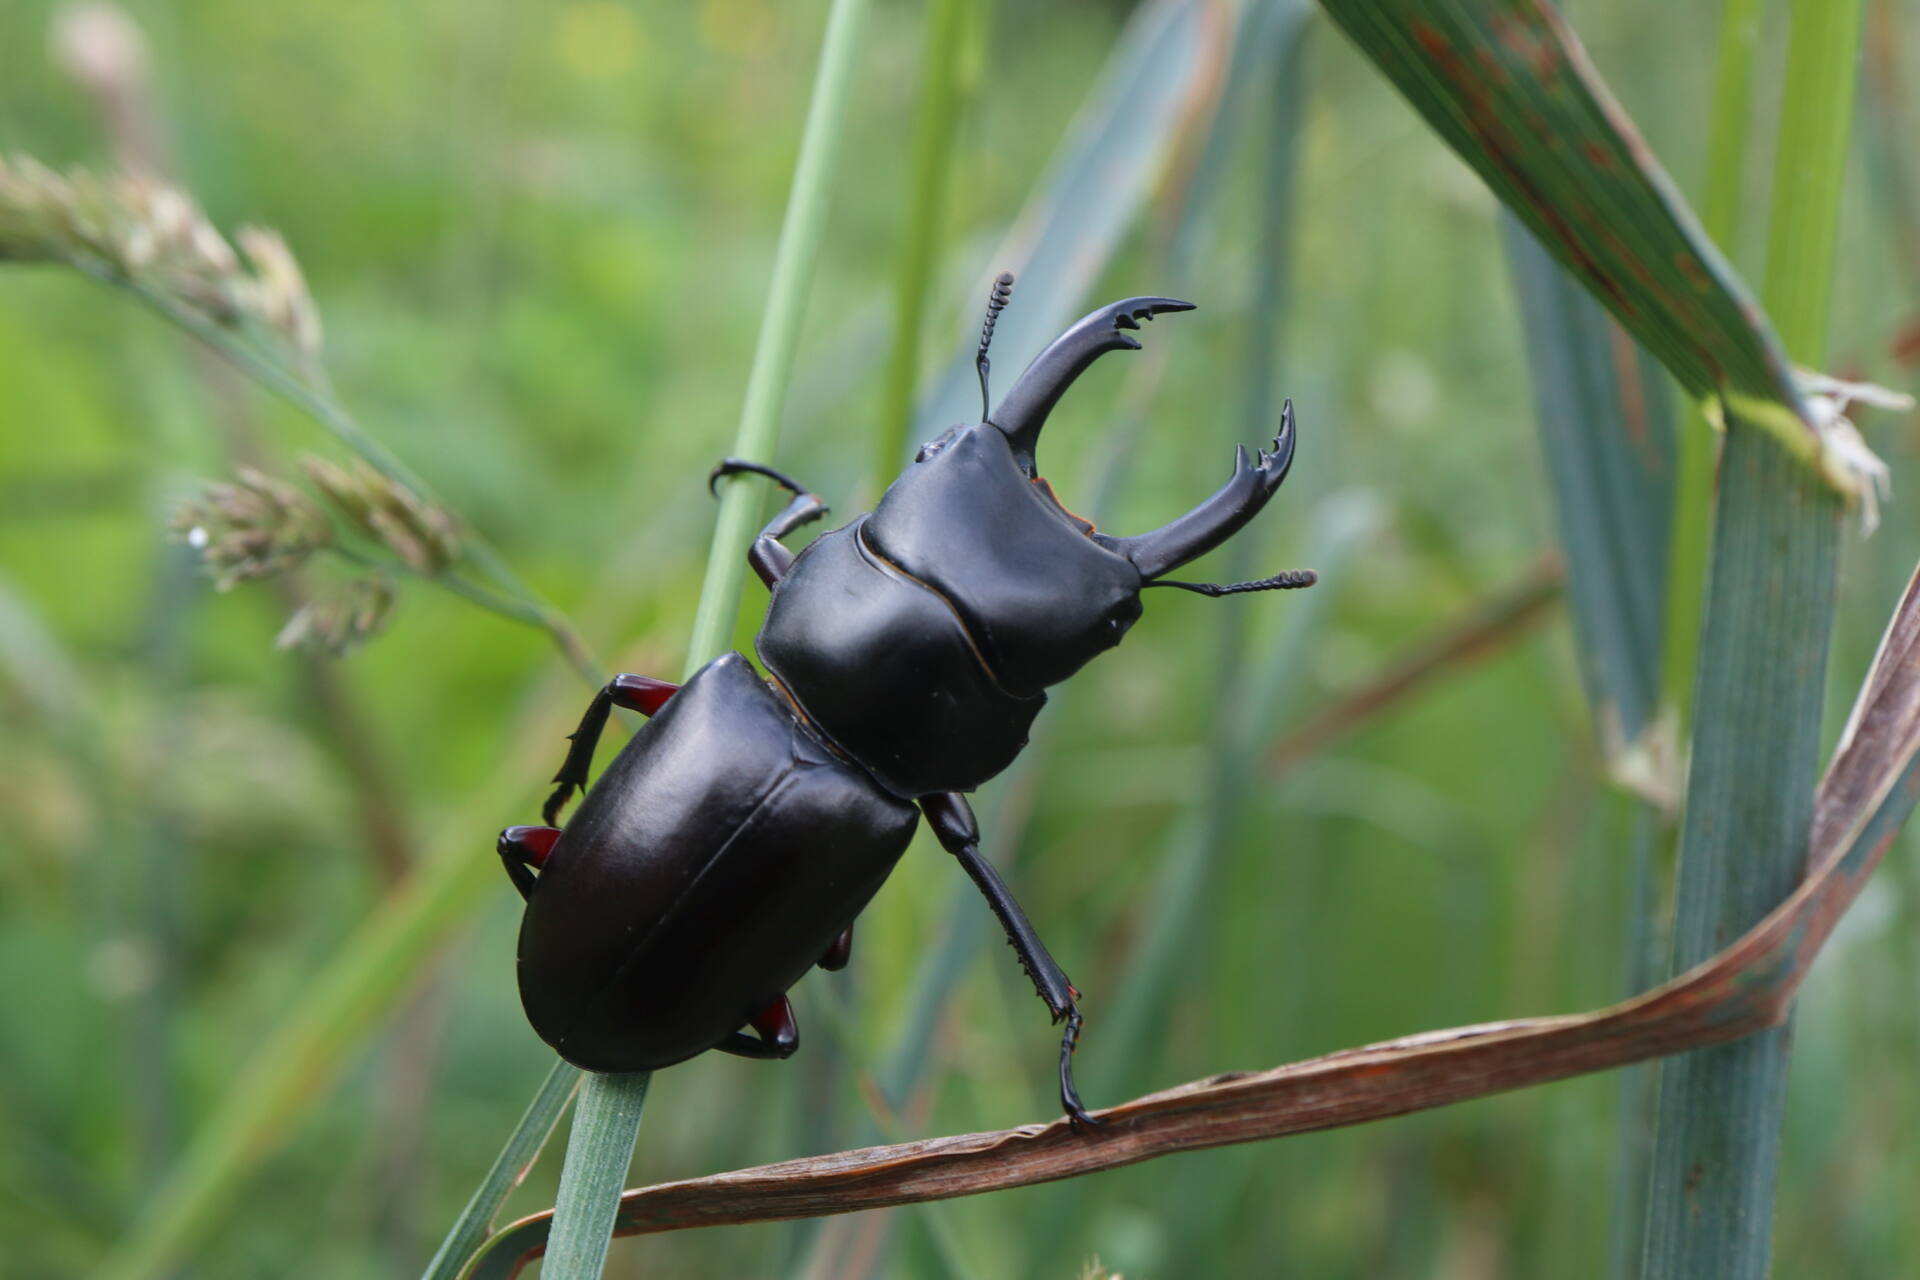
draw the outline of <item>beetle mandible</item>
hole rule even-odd
[[[1289,471],[1295,444],[1290,400],[1270,452],[1237,450],[1232,477],[1206,501],[1161,529],[1134,537],[1109,536],[1064,507],[1035,469],[1034,447],[1049,413],[1069,386],[1104,352],[1140,347],[1129,332],[1154,315],[1193,309],[1170,297],[1128,297],[1085,316],[1042,352],[989,414],[989,342],[1014,280],[1005,272],[994,282],[977,356],[984,420],[951,428],[923,447],[873,510],[794,553],[781,540],[828,512],[822,500],[785,475],[757,463],[726,459],[709,480],[749,472],[770,478],[794,496],[754,540],[748,560],[772,595],[755,647],[771,678],[763,680],[738,652],[715,658],[683,685],[618,674],[590,702],[537,825],[503,831],[497,849],[526,906],[518,947],[518,982],[529,1022],[565,1060],[600,1073],[662,1068],[713,1048],[753,1058],[787,1058],[798,1046],[798,1030],[785,994],[813,965],[835,970],[848,962],[852,925],[907,847],[921,814],[986,898],[1056,1023],[1065,1022],[1059,1061],[1060,1102],[1076,1128],[1095,1122],[1079,1100],[1070,1066],[1082,1023],[1075,990],[979,847],[978,827],[963,795],[1004,770],[1024,746],[1046,690],[1119,641],[1140,615],[1143,587],[1177,587],[1211,596],[1312,585],[1311,570],[1236,584],[1179,582],[1163,576],[1224,542],[1262,509]],[[596,780],[563,830],[558,816],[572,793],[586,787],[595,746],[615,705],[651,717]]]

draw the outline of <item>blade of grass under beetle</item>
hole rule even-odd
[[[1770,437],[1733,411],[1722,461],[1695,694],[1694,739],[1678,876],[1673,959],[1676,969],[1693,964],[1786,899],[1804,873],[1812,813],[1803,789],[1816,761],[1836,585],[1840,505]],[[1746,1040],[1678,1057],[1663,1070],[1648,1209],[1645,1275],[1763,1277],[1768,1269],[1789,1041],[1783,1025]],[[1859,0],[1795,0],[1769,231],[1767,300],[1794,358],[1813,365],[1824,351],[1862,13]]]
[[[824,235],[859,42],[870,0],[834,0],[828,16],[808,111],[773,266],[768,300],[747,384],[733,456],[764,463],[772,461],[782,405],[798,347],[807,294]],[[549,1280],[595,1280],[602,1272],[615,1209],[633,1155],[651,1072],[588,1076],[581,1092],[556,1201],[552,1250],[543,1271]],[[763,495],[761,485],[728,484],[722,491],[719,514],[688,650],[687,679],[730,645],[737,617],[746,567],[746,551]]]
[[[1815,799],[1810,874],[1788,900],[1706,962],[1651,992],[1591,1013],[1521,1019],[1425,1032],[1262,1071],[1223,1073],[1102,1111],[1106,1124],[1091,1138],[1073,1133],[1064,1118],[1048,1124],[847,1151],[638,1189],[624,1196],[616,1231],[632,1234],[836,1214],[1031,1185],[1118,1167],[1166,1154],[1366,1123],[1743,1037],[1782,1021],[1810,966],[1911,812],[1920,793],[1920,583],[1920,573],[1908,584]],[[537,1213],[492,1237],[469,1274],[472,1280],[510,1280],[545,1241],[549,1215]]]
[[[492,1229],[492,1224],[506,1198],[525,1179],[578,1087],[581,1072],[558,1060],[506,1143],[423,1272],[421,1280],[455,1280],[465,1264]]]
[[[1739,414],[1849,497],[1864,493],[1872,478],[1858,456],[1812,426],[1780,340],[1611,95],[1565,20],[1544,0],[1322,0],[1323,7],[1455,152],[1468,162],[1531,232],[1710,413]]]

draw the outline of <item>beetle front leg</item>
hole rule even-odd
[[[735,458],[727,458],[715,467],[709,478],[710,491],[722,477],[745,473],[758,474],[772,479],[794,496],[787,506],[766,525],[757,536],[748,553],[749,563],[769,590],[784,576],[797,556],[779,540],[830,511],[824,501],[784,474],[764,465]]]
[[[1059,1064],[1059,1083],[1061,1104],[1076,1132],[1103,1123],[1086,1111],[1072,1076],[1072,1061],[1083,1022],[1075,1002],[1080,994],[1047,950],[1025,914],[993,866],[979,853],[977,824],[966,800],[956,792],[922,798],[920,804],[940,842],[960,863],[982,893],[1004,929],[1036,991],[1052,1013],[1055,1023],[1065,1022]]]
[[[562,765],[554,777],[555,789],[543,807],[543,819],[550,825],[557,825],[559,812],[576,789],[584,789],[588,780],[592,759],[613,707],[618,706],[651,717],[668,701],[681,686],[644,676],[624,673],[616,676],[594,697],[575,732],[569,736],[570,746]]]

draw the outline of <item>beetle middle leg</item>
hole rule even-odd
[[[759,532],[748,553],[749,563],[769,590],[784,576],[796,557],[795,553],[781,543],[781,539],[807,524],[824,516],[830,510],[823,500],[783,473],[761,464],[730,457],[718,464],[708,478],[710,490],[725,476],[747,473],[762,475],[773,480],[794,496],[787,506]]]
[[[1060,1099],[1075,1131],[1103,1123],[1085,1111],[1072,1076],[1072,1060],[1083,1022],[1075,1002],[1080,994],[1047,950],[1025,914],[993,866],[979,853],[977,824],[965,798],[956,792],[923,797],[920,804],[941,844],[956,857],[985,898],[999,920],[1040,998],[1046,1003],[1056,1023],[1065,1022],[1059,1064]]]
[[[569,736],[570,746],[562,765],[554,777],[555,789],[543,807],[543,818],[548,825],[558,825],[558,813],[575,790],[586,787],[594,753],[612,710],[616,706],[650,716],[660,710],[681,686],[645,676],[624,673],[617,675],[594,697],[575,732]]]

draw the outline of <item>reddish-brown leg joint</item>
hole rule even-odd
[[[605,727],[612,708],[618,706],[652,717],[679,689],[680,685],[624,672],[616,676],[594,697],[575,732],[569,736],[571,744],[562,765],[553,780],[556,786],[543,808],[542,815],[548,825],[557,825],[562,808],[575,791],[585,789],[594,752]]]
[[[514,885],[524,898],[530,897],[538,880],[529,869],[543,867],[561,835],[561,829],[549,826],[513,826],[502,831],[497,843],[497,851]]]
[[[635,674],[619,674],[608,685],[608,693],[615,704],[649,717],[658,712],[681,686],[673,683]]]
[[[761,1038],[777,1049],[784,1051],[778,1056],[785,1056],[797,1048],[798,1040],[797,1022],[788,998],[783,995],[772,1002],[749,1022]]]
[[[797,1022],[788,999],[784,995],[777,998],[750,1019],[749,1024],[757,1036],[736,1032],[716,1047],[731,1054],[756,1059],[785,1059],[798,1049],[799,1037]]]

